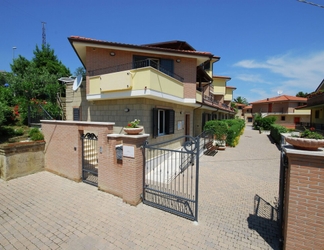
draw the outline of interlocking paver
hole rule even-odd
[[[176,216],[142,204],[136,207],[123,203],[121,199],[112,195],[99,191],[95,187],[82,183],[77,183],[45,171],[6,182],[0,179],[0,248],[10,249],[144,249],[279,249],[277,219],[271,217],[275,200],[278,194],[280,154],[276,146],[272,144],[267,135],[253,131],[247,127],[236,148],[228,148],[224,151],[219,151],[214,157],[204,156],[200,160],[199,209],[198,223],[192,222]],[[255,202],[259,200],[259,211],[255,211]]]

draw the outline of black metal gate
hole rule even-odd
[[[97,147],[98,137],[93,133],[86,133],[81,136],[82,144],[82,178],[83,182],[96,186],[98,186],[98,145]]]
[[[287,185],[287,176],[288,166],[289,164],[287,156],[283,149],[281,148],[280,170],[279,189],[278,210],[278,218],[279,228],[280,232],[279,233],[280,237],[279,238],[281,246],[281,250],[283,248],[283,244],[284,240],[283,235],[284,237],[284,229],[286,221],[286,219],[284,215],[285,205],[285,197]]]
[[[143,203],[183,217],[194,221],[198,221],[198,191],[199,169],[200,137],[183,136],[169,141],[151,145],[145,143],[144,148],[145,160],[144,175]],[[169,148],[176,145],[183,145],[178,149],[171,149]]]

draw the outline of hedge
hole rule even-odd
[[[281,133],[287,133],[288,131],[288,129],[280,125],[276,124],[272,124],[270,130],[270,135],[277,144],[281,144]]]
[[[230,120],[225,120],[229,127],[227,134],[226,144],[229,146],[234,147],[238,144],[240,136],[243,134],[244,129],[245,125],[245,121],[242,119],[228,119]]]

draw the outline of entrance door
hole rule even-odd
[[[294,122],[295,124],[299,124],[300,122],[300,117],[294,117]]]
[[[268,113],[271,113],[272,111],[272,103],[269,103],[268,106]]]
[[[81,136],[82,144],[82,181],[89,184],[96,186],[98,186],[98,152],[97,147],[98,137],[93,133],[86,133]]]

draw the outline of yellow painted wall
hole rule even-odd
[[[225,79],[213,78],[214,93],[221,94],[225,95],[226,93],[226,83]]]
[[[94,77],[89,77],[89,94],[100,94],[100,85],[101,79],[100,81],[100,76],[92,76]]]
[[[198,91],[196,91],[196,101],[201,103],[202,101],[202,93]]]
[[[185,98],[184,97],[183,83],[153,68],[149,67],[145,68],[142,68],[131,71],[133,75],[133,90],[144,90],[145,88],[153,90],[174,96],[181,98]]]
[[[226,92],[226,93],[224,97],[224,100],[228,101],[232,101],[233,97],[233,89],[228,89],[227,87]]]

